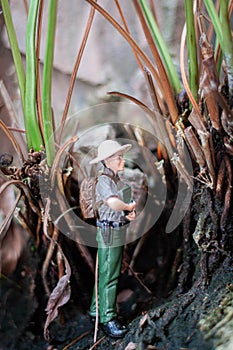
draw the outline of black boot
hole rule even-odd
[[[127,327],[121,325],[117,319],[114,319],[106,323],[102,324],[101,323],[101,328],[105,334],[113,338],[123,338],[127,331],[128,331]]]

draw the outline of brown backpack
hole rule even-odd
[[[96,196],[95,191],[96,185],[98,181],[98,177],[87,177],[82,180],[80,187],[79,200],[79,202],[81,211],[83,219],[85,220],[98,218],[98,211],[96,205]]]
[[[88,177],[84,178],[80,185],[79,202],[82,215],[83,219],[86,220],[93,219],[97,219],[98,217],[98,208],[102,203],[103,205],[103,200],[96,202],[96,195],[95,191],[99,176],[104,175],[110,177],[114,182],[114,178],[111,175],[102,173],[95,177]]]

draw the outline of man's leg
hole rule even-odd
[[[99,271],[99,286],[98,290],[99,302],[99,311],[100,323],[105,323],[111,320],[117,316],[116,305],[117,291],[118,279],[120,274],[122,258],[122,246],[116,247],[110,247],[100,248],[98,249]]]

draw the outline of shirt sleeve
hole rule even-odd
[[[96,192],[99,197],[103,200],[105,201],[111,197],[119,197],[116,184],[115,183],[112,179],[107,176],[101,175],[98,180],[96,187]]]

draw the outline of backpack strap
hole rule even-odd
[[[103,202],[103,200],[96,202],[96,186],[98,181],[98,177],[100,176],[96,176],[92,189],[92,205],[94,216],[95,217],[98,219],[99,218],[98,211],[98,206],[100,206]]]
[[[115,182],[116,185],[117,183],[117,182],[116,178],[109,174],[105,173],[101,173],[98,177],[103,175],[108,177]]]

